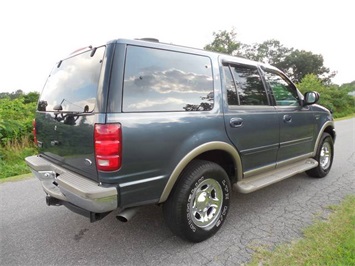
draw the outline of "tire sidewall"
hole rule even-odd
[[[189,236],[188,238],[192,239],[193,241],[198,242],[208,238],[217,232],[224,222],[228,213],[229,209],[230,196],[231,190],[230,182],[228,177],[223,169],[218,169],[215,165],[213,169],[209,168],[204,169],[197,175],[195,177],[190,187],[185,196],[184,208],[185,212],[182,217],[186,217],[182,221],[186,230],[184,230]],[[192,196],[198,188],[201,183],[205,180],[211,178],[218,182],[222,189],[223,197],[223,202],[218,216],[214,222],[214,226],[209,229],[198,227],[192,220],[191,215],[191,211],[190,206],[193,199]]]
[[[326,176],[330,171],[332,166],[334,153],[334,147],[332,139],[329,134],[324,134],[320,143],[319,148],[318,146],[317,156],[316,158],[319,164],[318,167],[321,174],[321,176]],[[327,141],[330,145],[331,149],[331,154],[330,163],[327,169],[323,169],[320,164],[321,151],[323,146]]]

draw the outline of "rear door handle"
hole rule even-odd
[[[241,118],[231,118],[230,122],[230,126],[234,128],[241,127],[243,124],[243,119]]]
[[[284,115],[283,117],[283,121],[287,123],[291,123],[292,121],[292,116],[290,115]]]

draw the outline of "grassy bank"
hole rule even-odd
[[[0,146],[0,180],[5,178],[19,175],[29,173],[30,171],[24,160],[25,157],[38,153],[32,142],[29,138],[24,137],[19,141],[9,141],[4,145]]]
[[[339,265],[355,265],[355,195],[347,197],[339,206],[335,206],[329,207],[333,212],[327,221],[317,221],[311,226],[304,230],[304,238],[298,241],[288,244],[281,245],[277,247],[272,251],[263,249],[257,250],[250,265]]]

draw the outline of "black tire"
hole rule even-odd
[[[231,187],[229,178],[224,169],[217,164],[209,161],[195,160],[190,163],[181,174],[179,179],[168,199],[163,206],[163,210],[165,221],[172,232],[182,238],[192,242],[200,242],[212,236],[220,229],[226,218],[229,208],[229,202]]]
[[[323,133],[317,149],[317,153],[315,157],[313,158],[318,161],[318,166],[315,168],[306,171],[307,175],[311,177],[321,178],[326,176],[329,172],[331,168],[333,160],[334,150],[334,146],[332,137],[327,133]]]

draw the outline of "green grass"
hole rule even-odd
[[[0,184],[8,182],[14,182],[21,181],[33,178],[35,176],[31,173],[26,173],[28,174],[24,174],[10,177],[6,178],[0,179]]]
[[[32,143],[28,138],[24,138],[20,141],[13,141],[9,142],[4,145],[0,146],[0,180],[6,178],[23,174],[26,174],[30,172],[30,170],[23,159],[26,157],[37,153],[36,149]]]
[[[335,118],[335,121],[339,121],[353,118],[355,117],[355,113],[342,117],[338,118]]]
[[[347,197],[339,206],[335,206],[329,207],[333,212],[327,221],[317,221],[311,226],[304,230],[304,238],[289,244],[285,244],[278,246],[272,251],[261,248],[257,248],[252,260],[248,265],[326,265],[355,265],[355,195]]]

